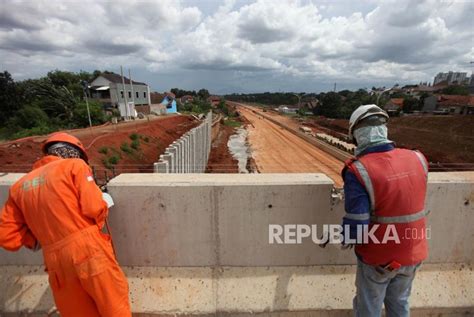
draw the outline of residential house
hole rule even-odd
[[[450,95],[438,95],[437,106],[438,110],[446,111],[451,114],[474,114],[474,96]]]
[[[216,107],[220,102],[221,98],[218,96],[212,95],[214,96],[209,96],[207,100],[209,102],[210,102],[212,107]]]
[[[191,102],[194,100],[194,97],[190,95],[185,95],[181,97],[180,100],[181,103],[184,104]]]
[[[149,86],[145,83],[134,81],[124,77],[125,90],[122,83],[122,78],[120,75],[113,73],[104,73],[95,78],[90,84],[91,99],[96,99],[104,103],[114,106],[124,102],[134,102],[135,105],[150,105],[150,101]]]
[[[384,108],[390,116],[390,114],[394,115],[399,113],[403,108],[404,99],[402,98],[391,98],[385,105],[383,108]]]
[[[93,100],[97,100],[104,104],[105,108],[114,108],[119,109],[122,117],[136,117],[137,113],[136,106],[150,105],[150,97],[149,86],[144,83],[131,80],[129,78],[123,77],[123,81],[120,75],[113,73],[103,73],[94,79],[90,84],[89,88],[91,97]]]
[[[424,103],[422,111],[427,113],[442,114],[474,114],[474,96],[450,95],[434,95],[428,97],[424,99]]]
[[[165,106],[166,108],[166,113],[177,113],[177,107],[176,98],[175,94],[174,94],[170,92],[165,92],[164,95],[164,97],[160,104]]]

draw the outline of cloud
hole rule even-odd
[[[340,81],[356,85],[392,81],[426,81],[439,71],[459,70],[473,58],[473,23],[474,5],[469,1],[439,1],[433,0],[415,1],[403,0],[377,1],[367,0],[354,3],[350,1],[325,2],[309,1],[266,1],[226,1],[212,10],[200,10],[200,1],[190,0],[184,1],[165,0],[161,1],[83,1],[79,2],[47,1],[2,2],[0,13],[0,56],[7,70],[25,77],[43,75],[38,72],[56,68],[72,70],[102,68],[116,69],[122,64],[136,69],[158,83],[155,73],[165,74],[178,85],[183,82],[175,78],[186,75],[186,83],[196,82],[196,87],[205,86],[204,78],[219,90],[232,89],[241,86],[243,90],[275,89],[302,90],[323,87],[330,82]],[[209,80],[213,72],[219,80]],[[160,77],[160,84],[167,79]]]

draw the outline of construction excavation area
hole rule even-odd
[[[352,301],[355,291],[356,258],[351,250],[342,250],[339,244],[323,248],[309,239],[303,239],[301,243],[269,244],[269,227],[276,224],[340,224],[345,214],[344,199],[335,188],[342,188],[343,182],[340,174],[344,161],[352,155],[316,138],[314,132],[331,132],[328,127],[306,124],[310,129],[301,129],[301,123],[292,118],[244,104],[227,102],[236,113],[231,126],[222,114],[208,114],[200,117],[188,115],[172,115],[74,131],[70,132],[81,139],[90,155],[96,179],[113,198],[115,204],[110,210],[108,221],[116,256],[129,284],[129,295],[133,316],[246,316],[253,315],[269,317],[345,317],[352,316]],[[474,316],[474,249],[472,228],[474,224],[474,171],[429,173],[426,206],[430,231],[429,256],[417,274],[411,298],[412,316]],[[17,252],[0,251],[0,316],[57,316],[41,252],[32,252],[24,248]],[[0,205],[6,201],[11,185],[29,171],[34,161],[41,156],[40,146],[46,137],[38,136],[0,144]]]

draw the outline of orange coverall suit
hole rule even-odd
[[[32,249],[38,241],[42,247],[46,269],[56,305],[62,316],[108,316],[112,317],[131,316],[128,298],[128,286],[127,281],[114,256],[109,235],[104,234],[99,229],[103,227],[108,211],[107,204],[103,201],[101,192],[93,180],[89,166],[81,159],[64,159],[54,156],[46,156],[35,163],[31,172],[23,177],[11,187],[8,199],[0,215],[0,246],[13,252],[23,246]]]

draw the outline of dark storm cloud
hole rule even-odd
[[[0,28],[8,30],[17,29],[33,30],[37,30],[41,28],[42,24],[35,20],[29,19],[24,16],[20,16],[13,14],[6,10],[4,3],[0,9]]]
[[[0,48],[6,50],[17,51],[23,54],[27,53],[37,52],[50,53],[62,49],[56,45],[44,40],[39,39],[35,39],[34,37],[23,38],[19,38],[11,38],[4,41],[0,41]]]
[[[293,35],[293,31],[284,29],[272,28],[267,25],[261,20],[254,20],[246,22],[245,24],[239,24],[238,36],[249,41],[254,44],[269,43],[283,41],[286,39],[290,39]]]
[[[138,45],[134,44],[118,44],[96,40],[89,40],[84,43],[85,47],[89,53],[98,53],[106,55],[115,56],[126,55],[137,52],[142,48]]]
[[[214,61],[200,62],[190,62],[183,65],[185,69],[196,70],[200,70],[223,71],[233,71],[254,72],[259,72],[270,71],[274,68],[260,66],[249,64],[233,64],[232,62],[224,60],[212,60]]]

